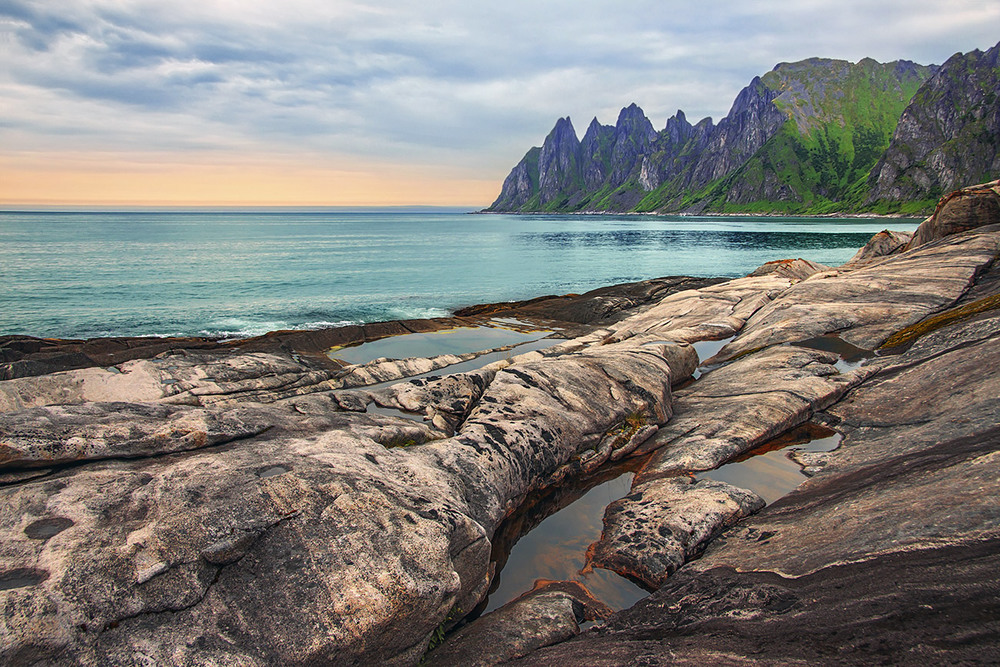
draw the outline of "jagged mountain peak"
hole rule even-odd
[[[570,117],[568,116],[559,118],[547,138],[557,137],[561,140],[578,139]]]
[[[946,69],[900,60],[884,64],[867,57],[857,62],[819,57],[777,64],[771,71],[753,78],[737,95],[728,114],[716,124],[708,116],[692,126],[682,109],[669,118],[659,133],[636,102],[622,108],[614,125],[602,125],[595,116],[579,142],[568,117],[559,119],[542,148],[530,154],[513,170],[491,210],[550,211],[746,211],[817,212],[864,210],[869,173],[886,150],[908,102],[930,77],[977,81],[984,100],[993,93],[988,82],[977,79],[976,68],[983,68],[989,54],[998,55],[998,46],[988,52],[972,51]],[[992,118],[1000,104],[980,104],[970,117],[963,98],[948,97],[951,109],[938,109],[938,118]],[[980,129],[993,144],[993,158],[1000,139],[988,123]],[[524,184],[530,185],[530,196],[525,198]]]

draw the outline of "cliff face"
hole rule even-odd
[[[985,52],[977,51],[952,56],[918,91],[900,119],[890,145],[870,174],[868,203],[893,202],[910,199],[934,199],[966,182],[982,182],[994,177],[1000,169],[1000,44]]]
[[[533,164],[520,163],[505,182],[500,196],[488,211],[786,212],[807,213],[871,210],[916,213],[934,207],[930,199],[959,183],[986,181],[998,170],[997,145],[1000,132],[998,48],[956,56],[940,68],[901,61],[884,64],[867,58],[857,63],[817,58],[780,64],[762,77],[756,77],[738,95],[728,115],[715,125],[709,117],[692,126],[680,110],[658,133],[635,103],[623,109],[615,126],[603,126],[594,118],[581,143],[568,133],[570,119],[561,119],[538,155],[525,157],[536,161],[539,172],[552,173],[552,181],[532,187],[530,176]],[[905,210],[885,202],[918,199]],[[558,170],[549,167],[558,153]]]

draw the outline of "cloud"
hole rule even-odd
[[[736,3],[633,0],[626,10],[609,0],[539,2],[518,0],[488,5],[447,0],[363,2],[299,0],[278,3],[262,0],[63,0],[59,4],[0,0],[0,36],[6,66],[0,74],[0,144],[7,156],[59,149],[123,151],[213,151],[254,155],[299,153],[362,162],[444,167],[499,181],[529,146],[540,143],[558,116],[570,115],[581,132],[593,116],[612,124],[621,107],[636,101],[659,128],[680,107],[693,119],[724,116],[741,87],[779,62],[812,57],[901,59],[940,63],[954,52],[992,46],[1000,9],[995,0],[913,1],[807,0],[791,3],[758,0]]]

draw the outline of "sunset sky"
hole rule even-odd
[[[570,115],[580,134],[593,117],[612,125],[621,107],[635,101],[659,129],[678,108],[692,120],[724,117],[741,87],[779,62],[812,57],[902,59],[938,65],[954,53],[988,48],[1000,40],[1000,3],[995,0],[825,0],[709,2],[583,0],[480,3],[441,0],[364,2],[329,0],[0,0],[0,204],[300,204],[304,205],[433,204],[484,207],[495,198],[505,175],[531,145],[539,145],[558,117]]]

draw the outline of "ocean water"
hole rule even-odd
[[[145,335],[251,336],[278,329],[307,328],[396,319],[444,316],[459,306],[584,291],[606,285],[670,275],[741,277],[768,260],[800,257],[831,265],[843,263],[875,233],[885,228],[913,230],[916,220],[627,216],[470,215],[463,209],[318,209],[305,208],[225,209],[62,210],[0,211],[0,333],[69,338]]]

